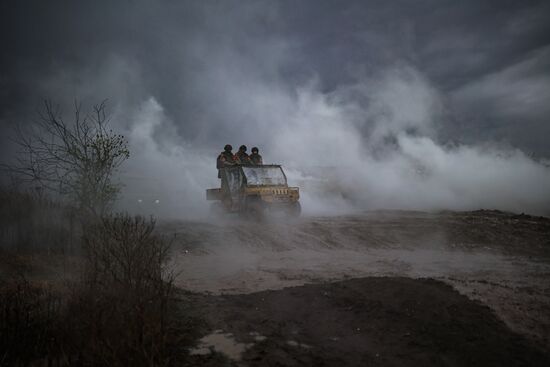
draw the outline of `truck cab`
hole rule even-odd
[[[294,216],[299,216],[301,211],[299,200],[299,187],[288,187],[286,175],[280,165],[232,165],[220,169],[221,187],[206,190],[206,199],[216,201],[214,207],[230,213],[234,212],[252,215],[262,215],[267,211],[273,211],[277,210],[284,211]]]

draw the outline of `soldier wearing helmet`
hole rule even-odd
[[[249,157],[253,165],[261,165],[263,164],[263,160],[261,155],[259,153],[258,154],[259,150],[257,147],[253,147],[251,151],[252,153]]]
[[[235,157],[232,152],[232,145],[228,144],[224,146],[224,151],[218,156],[217,160],[218,178],[221,178],[221,174],[219,170],[224,167],[227,166],[236,164]]]
[[[248,165],[252,163],[249,156],[246,152],[247,148],[244,144],[239,147],[239,151],[235,154],[235,161],[239,164]]]

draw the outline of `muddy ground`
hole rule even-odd
[[[377,211],[342,217],[306,217],[297,222],[278,220],[256,223],[231,219],[213,223],[197,222],[172,222],[162,224],[160,230],[174,240],[172,264],[178,287],[192,292],[181,298],[194,305],[188,311],[204,319],[203,338],[192,351],[191,364],[232,365],[452,365],[549,365],[550,337],[550,219],[492,211],[426,213],[395,211]]]

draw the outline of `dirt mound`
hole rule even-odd
[[[209,324],[209,331],[218,329],[217,334],[233,337],[235,344],[230,352],[214,342],[206,348],[230,355],[234,359],[224,362],[229,365],[282,366],[312,365],[319,366],[349,366],[366,365],[397,366],[550,366],[550,357],[526,339],[507,328],[489,308],[460,294],[447,284],[429,279],[397,278],[365,278],[318,284],[240,295],[210,296],[196,294],[188,296]],[[219,365],[225,357],[217,352],[193,356],[190,365]]]

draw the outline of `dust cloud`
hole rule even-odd
[[[209,203],[205,200],[205,189],[220,185],[216,176],[215,159],[224,144],[259,146],[265,162],[283,164],[290,184],[301,187],[303,213],[317,215],[341,214],[370,209],[463,210],[486,208],[547,215],[550,210],[550,171],[547,163],[533,160],[517,149],[499,146],[490,142],[476,145],[444,144],[438,141],[438,124],[447,117],[444,99],[414,67],[400,65],[354,84],[343,86],[330,93],[323,93],[314,79],[291,91],[282,83],[249,80],[246,88],[237,83],[225,83],[223,94],[230,100],[239,95],[235,113],[248,113],[247,121],[239,123],[236,115],[227,114],[227,123],[240,139],[220,140],[218,150],[204,149],[199,141],[188,140],[178,135],[175,122],[170,119],[157,99],[149,97],[130,113],[132,124],[127,127],[132,156],[121,176],[125,186],[123,203],[128,209],[175,218],[201,218],[207,215]]]

